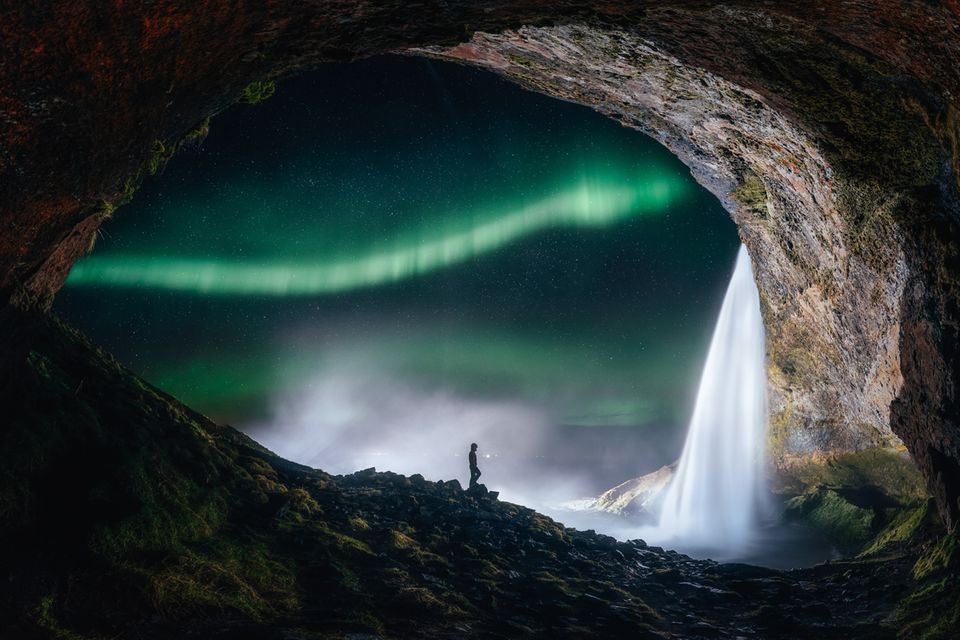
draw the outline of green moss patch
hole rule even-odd
[[[290,569],[272,557],[265,547],[251,544],[231,544],[220,541],[215,545],[187,551],[164,562],[162,568],[146,567],[141,569],[151,601],[159,612],[175,616],[208,614],[212,611],[236,613],[257,620],[280,613],[296,610],[298,606],[294,576]]]
[[[955,576],[946,576],[919,589],[900,602],[896,612],[895,619],[899,638],[913,640],[955,640],[960,624],[960,583]]]
[[[828,460],[812,460],[796,465],[783,473],[783,491],[789,493],[801,493],[816,488],[849,489],[875,487],[882,493],[903,505],[915,506],[926,500],[927,494],[922,476],[914,463],[906,453],[888,448],[873,448],[861,451],[844,454]]]
[[[896,545],[906,544],[918,541],[925,532],[940,524],[934,505],[929,501],[916,508],[897,511],[889,523],[866,546],[860,555],[865,556],[879,553]]]
[[[930,545],[918,559],[913,568],[914,579],[921,580],[927,577],[941,572],[960,568],[960,547],[955,532],[942,537],[934,543]]]
[[[873,509],[856,506],[832,490],[821,490],[791,499],[788,503],[785,517],[789,520],[801,520],[824,533],[840,545],[848,549],[859,548],[874,536],[876,524],[876,514]]]
[[[731,197],[739,204],[747,210],[761,217],[766,217],[767,211],[767,194],[765,186],[760,178],[752,171],[746,170],[742,176],[741,181],[731,192]]]
[[[741,568],[694,561],[639,543],[624,543],[590,532],[577,532],[527,508],[467,494],[452,483],[435,483],[372,471],[336,477],[281,460],[235,430],[211,422],[136,377],[67,328],[55,324],[41,331],[18,388],[8,427],[0,432],[0,563],[9,573],[1,604],[14,613],[16,627],[38,636],[77,640],[135,635],[150,640],[191,633],[199,637],[342,637],[351,633],[372,633],[384,637],[525,636],[580,637],[588,627],[596,637],[653,636],[677,619],[691,633],[698,619],[733,628],[729,575],[758,601],[776,597],[796,579],[784,573],[775,581],[748,579]],[[816,488],[794,500],[794,512],[853,545],[874,531],[885,531],[875,548],[886,549],[923,529],[923,512],[893,514],[900,504],[865,486],[856,491],[845,483],[872,478],[869,468],[857,477],[846,464],[820,469],[818,479],[837,486]],[[834,579],[792,591],[800,603],[775,601],[804,616],[804,599],[832,600],[844,569],[827,566]],[[930,548],[924,580],[939,580],[952,562],[954,542]],[[929,590],[903,606],[934,601],[941,592]],[[884,570],[888,557],[854,561]],[[846,608],[858,615],[866,594]]]
[[[794,466],[781,477],[781,492],[800,494],[788,501],[784,518],[808,524],[821,531],[847,552],[871,555],[899,546],[917,544],[939,527],[939,521],[926,493],[919,471],[907,454],[891,449],[876,448],[842,455],[825,461],[812,460]]]
[[[960,626],[960,557],[960,546],[955,533],[950,533],[930,542],[915,563],[912,570],[913,577],[918,583],[914,591],[900,601],[894,616],[900,638],[924,640],[953,640]]]
[[[247,104],[257,104],[271,97],[275,92],[276,86],[274,81],[271,80],[267,81],[258,81],[252,82],[245,87],[242,91],[238,101]]]
[[[62,626],[55,613],[56,602],[54,596],[43,596],[33,611],[34,621],[38,627],[51,637],[57,640],[102,640],[101,636],[80,633]]]

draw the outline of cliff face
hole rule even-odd
[[[960,373],[960,258],[958,254],[960,127],[960,7],[955,3],[836,2],[764,3],[610,2],[591,8],[592,3],[486,2],[425,4],[414,10],[389,3],[230,3],[211,0],[202,3],[156,2],[146,9],[119,3],[96,9],[66,3],[23,5],[0,18],[0,87],[0,204],[9,232],[0,236],[0,292],[9,303],[0,314],[0,360],[7,371],[26,361],[22,310],[42,305],[59,289],[72,262],[86,250],[97,227],[134,189],[140,175],[161,163],[184,134],[240,96],[247,84],[321,62],[397,50],[478,64],[535,90],[589,105],[664,142],[729,209],[755,262],[769,336],[776,458],[787,467],[798,457],[904,443],[924,473],[948,524],[960,519],[960,427],[957,423]]]

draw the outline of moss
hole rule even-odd
[[[102,500],[136,505],[136,510],[128,516],[95,525],[88,546],[93,552],[107,558],[116,558],[135,552],[174,548],[184,543],[191,542],[213,535],[225,521],[228,509],[227,500],[216,492],[205,493],[188,478],[179,474],[165,462],[160,460],[146,465],[142,459],[125,461],[118,473],[128,474],[129,482],[122,488],[94,490],[100,492]],[[155,482],[155,473],[167,481],[159,483]]]
[[[371,613],[367,612],[359,612],[353,621],[361,630],[369,631],[375,634],[380,635],[385,634],[385,627],[383,623]],[[359,638],[359,635],[354,635],[351,637]]]
[[[51,372],[52,365],[47,357],[35,351],[31,351],[28,355],[28,363],[35,373],[42,378],[46,380],[52,380],[53,376]]]
[[[119,189],[119,192],[113,201],[115,206],[118,207],[128,203],[132,200],[135,193],[142,179],[142,171],[138,171],[132,176],[128,176],[124,181]]]
[[[145,165],[145,169],[149,175],[156,175],[166,164],[176,151],[177,145],[173,144],[168,146],[162,141],[158,139],[152,144],[150,155]]]
[[[918,559],[913,568],[913,577],[917,580],[921,580],[936,573],[960,567],[960,548],[955,532],[941,537],[936,543],[929,546]]]
[[[922,640],[941,640],[954,639],[960,626],[960,580],[958,574],[960,567],[960,547],[955,532],[942,536],[926,548],[913,567],[912,575],[919,583],[918,588],[899,603],[894,617],[900,633],[899,637]]]
[[[485,559],[477,559],[475,573],[482,578],[499,579],[504,573],[497,565],[490,561]]]
[[[336,547],[338,550],[355,552],[366,555],[375,555],[374,553],[366,543],[355,538],[333,530],[325,525],[320,525],[319,531],[323,537],[323,541],[327,544]]]
[[[350,591],[357,593],[362,592],[362,583],[357,573],[348,566],[342,562],[334,561],[330,565],[338,574],[340,585]]]
[[[74,335],[65,333],[52,345],[39,342],[27,360],[35,375],[24,381],[34,401],[13,412],[0,444],[0,522],[5,532],[29,537],[40,531],[42,562],[30,562],[30,567],[59,562],[72,587],[38,608],[38,623],[55,637],[72,638],[53,624],[53,612],[60,611],[66,624],[78,616],[108,619],[111,608],[127,606],[171,616],[203,616],[214,610],[254,619],[292,610],[297,604],[294,574],[262,544],[241,540],[227,527],[232,507],[238,506],[220,472],[227,458],[188,411],[121,369],[114,360],[85,352]],[[294,488],[298,508],[310,510],[310,502]],[[97,411],[88,402],[108,402],[109,412]],[[103,592],[102,580],[104,575],[117,593]],[[86,363],[78,370],[76,356]]]
[[[252,544],[230,544],[221,540],[211,546],[207,545],[195,550],[188,550],[170,559],[158,570],[151,567],[142,570],[151,600],[158,611],[170,615],[199,615],[210,610],[235,612],[255,619],[295,610],[298,606],[294,576],[288,568],[273,558],[265,547]]]
[[[281,528],[303,523],[317,516],[322,515],[323,510],[309,492],[302,488],[287,489],[284,485],[265,475],[259,475],[255,477],[259,490],[263,490],[266,485],[272,493],[285,496],[285,502],[276,516]]]
[[[548,534],[561,540],[565,540],[567,537],[564,527],[552,519],[538,513],[533,513],[530,519],[530,525],[537,531]]]
[[[843,488],[876,487],[883,493],[905,506],[916,506],[928,497],[922,476],[914,463],[906,453],[892,448],[872,448],[844,454],[826,460],[809,460],[784,472],[785,490],[800,493],[812,488]]]
[[[402,588],[397,592],[394,598],[394,605],[402,607],[413,606],[420,610],[446,617],[466,617],[466,613],[463,609],[455,604],[446,601],[427,588],[410,586]]]
[[[609,581],[602,581],[598,584],[601,588],[597,592],[607,597],[613,599],[629,600],[634,598],[635,596],[622,588]]]
[[[768,445],[768,449],[776,455],[780,455],[785,451],[790,435],[801,426],[797,420],[795,414],[795,408],[791,399],[786,404],[783,409],[771,415],[769,419],[767,437]],[[796,492],[799,493],[804,489],[797,489]]]
[[[511,64],[530,69],[534,69],[538,66],[528,57],[511,53],[507,53],[507,57]]]
[[[807,460],[784,471],[780,479],[782,492],[800,494],[788,502],[786,518],[804,521],[825,533],[846,550],[871,555],[901,543],[912,544],[937,529],[938,521],[930,505],[921,475],[906,453],[890,448],[875,448],[846,454],[823,460]],[[772,430],[778,429],[778,419],[773,419]]]
[[[182,138],[181,144],[198,145],[204,141],[208,135],[210,130],[210,119],[208,116]]]
[[[187,469],[183,462],[172,464],[169,455],[179,455],[173,439],[159,450],[156,443],[143,442],[151,437],[146,422],[149,403],[128,405],[121,395],[114,410],[125,417],[132,428],[127,445],[134,452],[120,459],[113,451],[119,442],[102,442],[102,426],[96,414],[82,400],[82,391],[98,394],[96,376],[88,375],[78,380],[37,351],[28,360],[46,389],[27,414],[13,415],[3,450],[10,452],[0,466],[10,474],[2,485],[17,489],[15,496],[2,492],[3,512],[24,527],[38,520],[68,521],[83,534],[75,535],[75,544],[83,544],[83,551],[110,563],[129,553],[169,548],[213,534],[224,520],[227,505],[219,489],[200,487],[190,473],[203,473],[202,463],[195,469]],[[27,485],[21,478],[43,473],[60,480],[50,487]],[[110,380],[116,375],[111,365],[103,372]],[[65,432],[56,428],[56,424],[69,424],[71,429]]]
[[[739,183],[731,192],[731,197],[746,210],[760,217],[767,218],[767,194],[765,186],[759,176],[750,169],[745,169]]]
[[[848,549],[856,549],[863,545],[874,536],[875,518],[875,510],[860,507],[846,500],[833,490],[823,490],[791,499],[787,504],[785,516],[788,520],[801,520],[819,530],[840,545]]]
[[[392,547],[396,549],[409,550],[418,550],[422,547],[416,541],[403,533],[399,531],[391,531],[389,535],[389,541]]]
[[[33,614],[36,624],[53,638],[57,640],[99,640],[99,636],[88,635],[79,633],[63,627],[59,622],[53,612],[55,605],[55,598],[52,596],[43,596],[33,611]]]
[[[414,539],[400,531],[393,530],[388,533],[388,537],[387,541],[390,547],[401,552],[404,559],[419,566],[432,566],[436,565],[444,567],[450,564],[447,559],[426,549],[418,542]]]
[[[849,248],[879,272],[888,272],[896,267],[896,253],[889,250],[891,243],[895,243],[900,232],[897,221],[898,215],[915,213],[919,210],[906,195],[900,194],[892,199],[887,185],[871,179],[845,180],[841,178],[836,181],[835,188],[839,209],[844,215],[843,232]]]
[[[302,488],[296,488],[289,491],[289,500],[290,508],[306,515],[312,516],[321,514],[322,510],[318,502],[313,498],[309,492]]]
[[[954,640],[960,625],[960,583],[955,576],[946,576],[919,589],[902,600],[897,607],[895,618],[899,638],[914,640]]]
[[[764,47],[765,64],[758,68],[768,75],[766,83],[792,98],[798,113],[803,113],[808,123],[818,127],[826,152],[834,166],[845,166],[855,180],[874,179],[893,186],[927,184],[933,181],[939,170],[938,147],[930,129],[924,122],[925,114],[910,108],[912,88],[900,78],[890,77],[874,67],[869,59],[828,46],[812,49],[803,47],[790,28],[782,23],[756,38]]]
[[[570,597],[573,593],[569,584],[564,580],[546,571],[539,571],[531,574],[531,578],[538,583],[538,589],[546,588],[561,592],[561,593]]]
[[[275,81],[270,80],[266,81],[258,81],[252,82],[245,87],[242,91],[238,101],[247,104],[257,104],[271,97],[275,92],[276,88]]]
[[[250,456],[245,456],[238,461],[248,473],[254,476],[258,475],[273,479],[278,477],[277,471],[262,459]]]
[[[95,214],[101,220],[106,220],[112,217],[117,207],[109,201],[103,200],[97,206]]]
[[[859,555],[864,556],[876,554],[896,544],[907,543],[917,539],[926,525],[930,524],[931,520],[936,518],[936,512],[929,501],[920,506],[913,509],[908,509],[898,512],[891,521],[866,547]]]

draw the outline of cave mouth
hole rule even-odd
[[[219,421],[232,423],[281,456],[336,474],[372,467],[437,480],[464,477],[466,444],[482,442],[486,480],[507,499],[534,507],[566,523],[628,538],[642,522],[571,507],[624,481],[652,472],[678,459],[703,358],[739,241],[734,226],[718,201],[693,181],[686,166],[650,138],[631,133],[591,110],[520,89],[486,72],[445,62],[390,56],[333,65],[285,81],[277,94],[254,107],[240,104],[217,118],[207,138],[187,145],[102,232],[95,251],[78,263],[55,305],[58,311],[144,377]],[[784,567],[809,565],[836,555],[830,541],[804,530],[771,525],[751,554],[725,557]]]
[[[166,638],[172,628],[224,637],[305,628],[401,637],[459,637],[470,624],[482,635],[595,635],[810,637],[953,637],[960,622],[957,590],[958,446],[958,176],[960,172],[956,3],[816,3],[809,6],[731,2],[713,5],[666,3],[423,5],[324,3],[249,3],[239,7],[117,3],[101,10],[39,11],[27,4],[0,19],[12,48],[0,74],[11,88],[2,98],[1,189],[9,232],[1,237],[0,361],[11,418],[3,432],[3,565],[11,568],[2,604],[22,637],[139,635]],[[280,459],[228,426],[217,424],[129,372],[46,311],[106,218],[183,143],[203,136],[203,121],[239,101],[267,98],[273,79],[317,64],[393,51],[448,57],[487,68],[535,91],[584,105],[653,136],[674,152],[729,211],[754,259],[767,333],[778,463],[802,465],[800,510],[843,536],[862,558],[790,572],[704,562],[562,526],[510,503],[477,499],[447,484],[373,473],[334,477]],[[479,535],[476,507],[506,535]]]

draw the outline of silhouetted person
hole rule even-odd
[[[477,487],[477,479],[482,475],[477,465],[477,451],[478,445],[472,442],[469,454],[470,477],[469,488]]]

